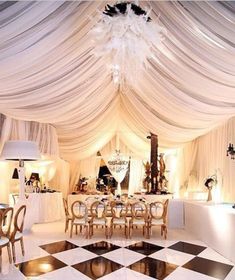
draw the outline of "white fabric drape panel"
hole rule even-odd
[[[6,141],[11,140],[28,140],[37,142],[41,153],[44,154],[55,157],[59,157],[59,149],[57,133],[55,128],[49,124],[45,124],[33,122],[17,120],[6,117],[4,120],[1,131],[1,137],[0,141],[2,147]]]
[[[235,115],[235,7],[233,2],[218,2],[184,1],[180,2],[162,1],[140,1],[140,6],[152,6],[151,17],[153,21],[159,21],[168,31],[161,46],[153,46],[151,55],[141,76],[133,87],[121,90],[113,83],[107,57],[97,58],[93,53],[95,43],[90,33],[106,3],[113,3],[116,1],[36,1],[28,2],[5,3],[1,7],[0,32],[0,113],[7,115],[1,134],[1,145],[8,139],[27,139],[37,141],[42,153],[61,157],[70,162],[77,162],[90,157],[103,148],[104,156],[108,155],[103,147],[118,133],[121,140],[129,150],[128,155],[147,158],[149,154],[149,143],[146,137],[150,132],[157,134],[161,148],[178,148],[211,130]],[[190,168],[191,164],[184,168],[185,181],[187,181],[186,175],[193,177],[195,172],[199,174],[210,172],[217,168],[218,160],[222,162],[222,147],[214,152],[214,165],[210,163],[202,173],[201,166]],[[230,189],[232,179],[228,172],[233,172],[230,166],[221,168],[224,178],[223,185],[226,189],[225,176]],[[80,167],[71,167],[70,187],[76,182]],[[203,148],[195,141],[198,155],[203,153]],[[95,167],[92,163],[91,175],[95,177]],[[217,149],[216,139],[211,139]],[[197,175],[199,181],[205,175]]]
[[[74,191],[76,189],[76,185],[78,182],[80,177],[84,177],[89,178],[87,182],[89,186],[90,191],[94,190],[96,187],[96,178],[98,178],[98,176],[100,165],[101,158],[96,156],[96,153],[95,155],[77,162],[71,162],[70,165],[70,192]]]
[[[129,186],[128,193],[129,195],[133,195],[136,192],[140,192],[143,187],[143,180],[145,176],[145,174],[143,162],[141,159],[131,158],[130,163],[130,169]]]
[[[204,185],[205,179],[210,176],[216,174],[218,181],[219,192],[218,196],[220,201],[227,201],[234,202],[235,198],[235,190],[234,186],[235,174],[235,166],[234,161],[229,158],[231,157],[226,157],[226,153],[227,147],[230,142],[235,143],[235,118],[233,118],[218,128],[203,136],[195,140],[190,146],[190,148],[187,146],[183,153],[184,153],[184,158],[181,162],[184,167],[181,171],[181,186],[190,191],[207,191]],[[192,180],[189,180],[190,176]]]
[[[75,161],[91,156],[108,143],[118,130],[121,138],[130,149],[136,153],[146,153],[148,144],[145,136],[150,132],[158,134],[161,147],[174,147],[179,146],[207,132],[217,125],[235,114],[235,102],[234,23],[234,4],[230,2],[170,2],[142,1],[140,5],[152,7],[151,17],[155,22],[160,14],[159,22],[168,30],[162,45],[154,47],[146,69],[134,87],[120,92],[117,86],[113,84],[110,71],[107,66],[107,57],[97,58],[92,52],[95,43],[89,32],[98,20],[98,10],[102,11],[107,1],[90,1],[61,2],[21,2],[10,5],[1,11],[0,32],[0,85],[0,112],[10,117],[23,120],[50,123],[56,128],[60,146],[60,156],[70,161]]]

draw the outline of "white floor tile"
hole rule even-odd
[[[10,266],[5,265],[3,268],[2,273],[0,273],[0,279],[3,280],[24,280],[26,279],[24,275],[17,269],[16,269],[14,265],[8,265]]]
[[[181,252],[171,249],[166,248],[154,253],[149,256],[150,257],[164,261],[172,264],[179,265],[179,266],[183,265],[195,257],[194,255],[189,254]]]
[[[46,274],[42,275],[36,278],[34,277],[33,276],[32,280],[40,279],[41,280],[78,280],[90,280],[92,279],[88,277],[75,269],[71,267],[65,267]],[[31,280],[29,277],[27,280]]]
[[[180,267],[179,267],[163,280],[218,280],[217,278],[211,277],[197,272]]]
[[[87,260],[90,259],[97,257],[97,255],[82,248],[74,248],[76,249],[69,250],[54,254],[52,255],[63,262],[68,265],[73,265]]]
[[[230,272],[225,279],[226,280],[234,280],[235,278],[235,266]]]
[[[145,255],[123,248],[121,248],[107,253],[102,256],[105,257],[111,260],[124,266],[129,266],[129,265],[134,263],[145,257]]]
[[[219,262],[225,263],[231,265],[235,265],[232,262],[225,258],[221,255],[217,253],[217,252],[210,248],[206,248],[205,250],[201,252],[198,256],[201,257],[212,260]]]
[[[101,280],[152,280],[155,278],[150,277],[134,271],[127,268],[122,268],[112,273],[107,275],[100,278],[98,279]]]

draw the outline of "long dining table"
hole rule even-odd
[[[135,195],[129,199],[133,202],[138,200],[145,201],[148,205],[152,202],[159,201],[163,201],[167,199],[169,199],[168,213],[168,228],[184,228],[184,205],[183,200],[178,199],[174,199],[173,200],[172,195]],[[72,195],[68,195],[68,207],[70,211],[72,205],[74,201],[81,201],[87,203],[89,208],[89,204],[88,200],[93,198],[93,200],[97,199],[98,200],[103,200],[104,202],[110,200],[114,199],[107,195],[98,195],[76,194],[76,195],[70,194]]]

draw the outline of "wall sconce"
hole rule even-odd
[[[227,149],[227,156],[231,155],[230,156],[232,157],[230,158],[234,160],[235,158],[235,151],[234,147],[232,143],[229,143],[229,145]]]

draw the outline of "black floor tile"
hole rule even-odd
[[[172,264],[159,260],[148,257],[145,258],[129,266],[130,269],[138,272],[156,279],[161,280],[163,279],[173,272],[178,266],[173,264]]]
[[[67,241],[60,241],[58,242],[51,243],[49,244],[42,245],[39,247],[43,249],[47,252],[51,254],[53,254],[68,250],[76,248],[78,248],[78,246],[74,244]]]
[[[123,267],[123,266],[117,263],[100,256],[93,259],[71,266],[87,276],[93,279],[97,279],[108,274],[117,270]]]
[[[182,252],[194,255],[197,255],[206,249],[206,247],[193,244],[185,242],[179,241],[181,242],[178,242],[170,246],[169,248],[172,249]]]
[[[154,244],[147,243],[147,242],[142,241],[137,243],[136,243],[126,247],[128,249],[142,254],[146,255],[146,256],[156,252],[164,248],[164,247],[159,246]]]
[[[98,242],[88,245],[81,247],[89,251],[98,255],[101,255],[112,251],[117,249],[122,248],[118,246],[111,243],[104,241],[100,241],[102,242]]]
[[[67,265],[62,262],[54,257],[52,256],[48,256],[44,257],[28,261],[14,265],[27,277],[34,277],[53,271],[64,267],[67,266]]]
[[[199,257],[195,257],[183,266],[183,267],[200,273],[216,278],[223,280],[228,274],[233,267],[233,266],[226,264],[203,258]]]

